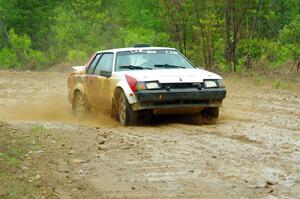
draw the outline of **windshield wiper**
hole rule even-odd
[[[152,68],[139,66],[129,65],[122,65],[124,66],[119,66],[119,68],[126,68],[134,70],[135,69],[142,69],[140,70],[147,69],[152,70]]]
[[[166,64],[158,64],[154,65],[154,67],[167,68],[186,68],[182,66],[181,66]]]

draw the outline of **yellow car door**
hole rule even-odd
[[[96,97],[97,95],[98,75],[95,74],[95,69],[101,58],[102,54],[97,54],[94,59],[90,64],[87,70],[87,72],[85,78],[85,90],[88,92],[85,92],[85,97],[86,95],[87,100],[92,107],[96,107],[97,97]]]
[[[95,104],[97,108],[102,109],[108,109],[110,108],[109,103],[110,105],[109,96],[110,91],[109,84],[110,80],[109,80],[112,70],[113,58],[114,54],[112,53],[103,53],[100,60],[97,64],[95,69],[94,74],[97,75],[97,82],[95,84],[96,89],[94,94],[95,96]]]

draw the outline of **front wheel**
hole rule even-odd
[[[199,113],[194,116],[193,123],[196,124],[215,124],[217,122],[219,115],[219,107],[206,107]]]
[[[215,124],[217,122],[219,115],[219,107],[208,107],[202,110],[202,115],[204,119],[204,123],[207,124]]]
[[[137,112],[133,111],[126,98],[125,94],[122,92],[121,92],[118,98],[118,111],[119,121],[121,125],[125,126],[132,125],[136,124],[138,117],[138,116]]]

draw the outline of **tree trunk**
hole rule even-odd
[[[227,0],[227,7],[225,13],[225,32],[226,44],[225,53],[225,58],[227,62],[231,67],[230,70],[236,72],[237,59],[236,56],[236,50],[238,45],[239,39],[239,34],[242,21],[245,15],[248,8],[248,6],[247,5],[243,6],[239,5],[234,7],[234,1],[232,0]]]
[[[14,48],[11,41],[9,37],[9,35],[5,26],[1,18],[0,19],[0,25],[3,30],[3,32],[11,48],[14,49]]]
[[[232,50],[231,33],[231,28],[232,18],[231,14],[232,10],[232,0],[227,0],[227,5],[225,13],[225,26],[226,42],[225,53],[225,58],[227,62],[230,66],[230,70],[232,71]]]

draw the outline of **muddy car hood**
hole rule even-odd
[[[184,83],[193,82],[203,82],[203,79],[223,79],[218,75],[213,73],[202,69],[164,69],[158,70],[160,69],[156,70],[141,70],[131,71],[121,72],[124,74],[129,75],[135,78],[139,81],[153,81],[157,80],[161,83],[169,83],[180,82]]]

